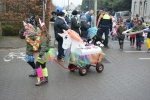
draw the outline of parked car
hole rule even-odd
[[[116,12],[117,21],[120,22],[124,20],[131,20],[131,12],[127,11],[118,11],[120,12]]]

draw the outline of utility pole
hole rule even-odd
[[[68,1],[68,12],[69,10],[69,0]]]
[[[94,12],[95,10],[94,17],[94,26],[96,26],[97,16],[97,0],[94,0]]]
[[[43,16],[42,14],[43,18],[42,16],[42,21],[45,22],[45,16],[46,4],[47,0],[42,0],[43,4]]]
[[[90,0],[88,0],[88,10],[90,10]]]

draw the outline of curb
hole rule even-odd
[[[6,50],[11,49],[17,49],[22,48],[27,46],[25,45],[21,46],[15,47],[0,47],[0,49],[8,49]]]

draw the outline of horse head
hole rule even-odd
[[[63,39],[63,44],[62,45],[63,49],[67,49],[71,47],[70,46],[72,42],[72,40],[70,36],[67,31],[63,30],[65,32],[63,33],[58,33]]]

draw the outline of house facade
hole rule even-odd
[[[143,16],[143,17],[145,21],[146,22],[150,22],[150,10],[149,12],[150,8],[150,0],[132,0],[132,9],[131,7],[132,17],[134,17],[137,13],[140,17],[140,15]]]
[[[68,9],[68,5],[66,8],[67,10],[72,11],[76,9],[76,6],[72,3],[71,2]]]

